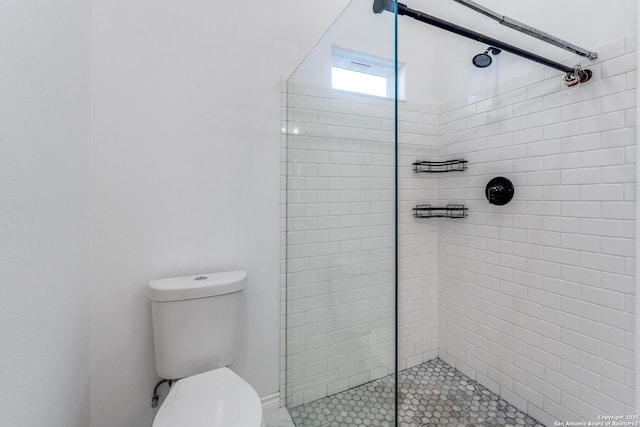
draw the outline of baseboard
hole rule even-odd
[[[261,402],[263,410],[263,412],[265,412],[277,409],[280,407],[280,395],[279,393],[275,393],[261,398]]]

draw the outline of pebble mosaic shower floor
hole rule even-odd
[[[545,427],[538,422],[517,409],[495,394],[439,359],[435,359],[399,373],[399,394],[398,423],[399,427],[526,426]],[[290,409],[291,415],[297,427],[337,427],[370,426],[390,427],[394,425],[394,396],[393,377],[389,376],[331,396]]]

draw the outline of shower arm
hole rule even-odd
[[[404,15],[425,23],[459,35],[491,46],[566,73],[565,78],[565,82],[570,86],[588,81],[592,76],[592,71],[578,67],[569,67],[499,40],[468,29],[417,10],[411,9],[404,4],[397,2],[397,11],[398,15]],[[374,0],[373,11],[378,14],[384,11],[394,11],[396,2],[393,0]]]
[[[561,48],[591,60],[598,59],[597,53],[580,47],[533,27],[527,25],[521,22],[504,15],[501,15],[492,10],[485,7],[471,0],[454,0],[454,1],[490,18],[495,20],[501,24],[518,31]]]

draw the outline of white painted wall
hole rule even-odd
[[[149,408],[152,388],[157,380],[154,367],[149,305],[146,299],[146,281],[157,277],[242,268],[248,270],[247,315],[242,358],[232,367],[263,396],[278,392],[279,294],[279,217],[280,81],[289,75],[347,2],[343,1],[317,2],[286,1],[277,3],[240,0],[229,6],[216,2],[192,0],[186,2],[95,0],[92,13],[93,24],[93,132],[94,250],[92,312],[92,427],[150,426],[154,412]]]
[[[2,425],[19,426],[86,427],[89,421],[89,291],[90,277],[88,273],[89,227],[89,10],[87,2],[78,0],[44,1],[35,0],[0,3],[0,161],[0,302],[0,336],[3,344],[0,353],[0,415]]]

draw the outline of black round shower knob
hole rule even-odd
[[[510,202],[514,195],[514,187],[511,181],[504,177],[496,177],[489,181],[485,189],[485,195],[489,203],[500,206],[504,205]]]

